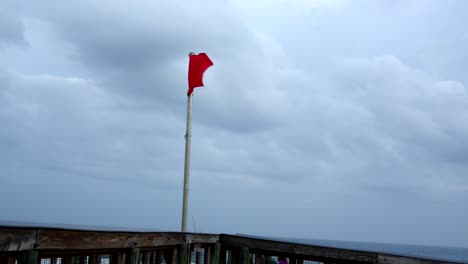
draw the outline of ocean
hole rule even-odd
[[[413,245],[398,244],[376,243],[342,241],[328,240],[310,239],[288,238],[270,238],[262,237],[265,239],[269,239],[286,242],[331,247],[341,248],[355,250],[359,250],[377,252],[400,255],[405,256],[425,258],[439,260],[444,260],[464,263],[468,263],[468,248],[448,247],[433,246]]]

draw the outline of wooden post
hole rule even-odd
[[[177,264],[187,264],[188,262],[188,249],[187,244],[183,244],[179,246],[177,252]]]
[[[262,261],[262,254],[258,252],[257,253],[256,251],[254,260],[255,264],[263,264]]]
[[[121,264],[121,262],[119,262],[120,258],[119,257],[119,252],[112,252],[110,255],[110,259],[109,263],[112,264]],[[88,264],[91,264],[92,262],[92,255],[89,256],[89,260]]]
[[[210,247],[210,264],[215,264],[224,263],[220,261],[221,245],[220,243],[216,243]]]
[[[229,256],[229,264],[238,264],[239,262],[239,249],[237,248],[231,248]]]
[[[193,250],[195,254],[195,263],[198,264],[202,264],[200,263],[201,261],[201,246],[200,244],[196,244],[193,246]],[[191,258],[190,261],[191,263]]]
[[[177,247],[173,247],[175,248],[165,250],[163,251],[165,262],[167,264],[175,264],[177,263],[178,251]]]
[[[151,258],[151,256],[152,256],[154,252],[148,251],[146,253],[145,251],[145,256],[143,260],[143,263],[146,264],[154,264],[150,262]]]
[[[240,247],[238,256],[238,263],[241,264],[249,264],[249,248],[245,247]]]
[[[295,257],[290,257],[289,260],[289,262],[287,263],[292,264],[296,264],[297,261]]]
[[[14,258],[16,257],[6,256],[0,256],[0,263],[11,264],[15,264],[16,259]]]
[[[23,264],[37,264],[38,262],[38,252],[36,251],[31,251],[33,250],[29,251],[28,251],[23,254],[22,263]]]
[[[98,262],[99,256],[96,254],[91,254],[89,259],[89,263],[92,264],[97,264]],[[112,261],[112,255],[111,257],[111,263]]]
[[[70,264],[71,260],[71,256],[67,255],[63,256],[61,258],[61,264]]]
[[[173,247],[171,258],[171,260],[170,260],[172,264],[177,264],[177,262],[178,250],[176,246],[174,249]]]
[[[139,258],[140,252],[139,248],[132,248],[126,255],[125,259],[126,264],[139,264]]]
[[[220,252],[219,264],[226,264],[226,261],[228,252],[225,247],[221,247]]]
[[[78,264],[79,262],[79,256],[70,256],[70,263],[73,264]]]
[[[154,262],[153,260],[152,264],[160,264],[162,263],[162,259],[164,256],[164,252],[161,250],[156,250],[154,253]],[[165,262],[166,263],[168,263],[167,259]]]
[[[177,250],[175,249],[167,249],[162,251],[163,255],[165,262],[165,263],[170,264],[174,263],[172,262],[173,256],[173,251]]]
[[[226,264],[233,264],[232,255],[232,250],[226,250]]]
[[[204,246],[204,263],[202,264],[210,264],[211,252],[211,248],[210,246],[206,246],[205,248]]]

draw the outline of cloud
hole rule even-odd
[[[4,1],[0,6],[1,7],[0,14],[0,50],[8,46],[13,45],[26,46],[27,42],[24,37],[24,26],[20,18],[17,13],[17,11],[14,7],[14,4],[9,1]]]
[[[463,60],[465,40],[461,31],[452,27],[467,19],[450,4],[443,8],[453,16],[447,20],[436,20],[447,15],[437,13],[440,4],[393,2],[330,2],[276,1],[267,8],[257,8],[256,3],[207,1],[193,3],[161,1],[126,2],[122,1],[92,1],[66,2],[50,0],[24,5],[13,18],[24,22],[23,34],[29,43],[20,53],[17,49],[5,49],[0,76],[0,169],[0,183],[8,189],[1,197],[23,197],[22,189],[44,207],[33,208],[24,202],[0,203],[0,208],[16,219],[103,225],[144,226],[175,230],[178,225],[183,163],[188,51],[207,52],[216,64],[205,73],[205,87],[196,89],[194,100],[191,185],[191,212],[206,232],[236,232],[338,239],[453,245],[467,242],[431,231],[442,228],[455,238],[468,215],[458,209],[467,199],[467,110],[468,99]],[[63,211],[59,216],[43,211],[54,206]],[[213,212],[233,221],[218,221]],[[444,220],[441,215],[451,215],[454,219]],[[426,219],[436,219],[438,224],[428,223]],[[402,224],[406,235],[397,232]],[[311,218],[319,228],[310,227]]]
[[[5,93],[9,84],[9,74],[4,70],[0,69],[0,106],[1,106],[4,99]]]
[[[454,120],[454,114],[459,118],[465,117],[468,113],[464,106],[468,101],[467,88],[460,82],[449,80],[436,80],[428,74],[405,65],[393,56],[384,56],[375,58],[351,60],[346,62],[342,72],[345,77],[342,81],[343,88],[342,92],[367,109],[374,118],[379,130],[385,135],[402,144],[425,150],[429,153],[440,157],[449,157],[452,156],[442,149],[457,149],[460,143],[465,141],[463,135],[468,131],[468,127]]]
[[[144,132],[150,129],[143,123],[134,123],[142,116],[131,112],[121,112],[116,106],[119,101],[91,82],[78,78],[66,78],[47,75],[16,75],[12,80],[12,88],[8,90],[7,105],[3,108],[5,130],[16,144],[2,150],[6,153],[11,153],[5,158],[20,168],[25,167],[50,170],[68,171],[90,177],[108,178],[110,180],[118,180],[129,173],[118,168],[117,164],[127,163],[128,167],[136,166],[141,160],[135,156],[135,152],[150,151],[137,149],[138,145],[144,143],[143,138],[138,138],[139,143],[129,138],[129,131],[133,135]],[[157,156],[159,148],[155,147],[152,154]],[[166,117],[164,122],[171,122]],[[153,131],[158,131],[156,126]],[[159,119],[155,116],[155,122]],[[144,169],[141,174],[145,174]]]
[[[139,106],[144,99],[144,107],[166,108],[174,112],[173,103],[183,104],[184,100],[180,95],[186,91],[186,55],[190,51],[205,51],[211,56],[217,66],[209,70],[206,77],[206,88],[214,91],[205,99],[200,95],[201,111],[210,119],[216,118],[216,122],[200,121],[210,126],[219,127],[235,131],[253,131],[265,129],[275,125],[281,117],[284,94],[277,84],[278,80],[270,77],[279,71],[273,60],[265,56],[265,51],[268,47],[259,41],[248,27],[242,24],[226,4],[221,2],[214,4],[208,1],[200,3],[180,5],[176,2],[145,2],[129,7],[123,2],[112,3],[113,17],[105,16],[109,11],[106,5],[96,5],[93,1],[77,4],[57,5],[55,11],[43,10],[35,15],[39,18],[49,22],[60,38],[73,45],[75,51],[72,56],[93,72],[93,77],[101,80],[107,88],[121,93],[125,96],[137,97]],[[174,17],[179,17],[180,21],[174,22]],[[199,13],[205,13],[201,20]]]

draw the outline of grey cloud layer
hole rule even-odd
[[[462,223],[468,221],[468,213],[458,209],[468,201],[467,150],[468,91],[465,77],[458,68],[465,69],[462,31],[452,28],[463,21],[455,2],[446,5],[443,15],[434,16],[440,3],[434,2],[420,10],[421,2],[341,4],[277,10],[272,7],[250,16],[247,3],[208,1],[196,4],[149,1],[137,4],[121,1],[84,1],[77,2],[47,1],[22,5],[20,14],[8,18],[16,26],[0,27],[0,42],[10,46],[3,54],[12,60],[12,48],[26,51],[0,71],[0,152],[1,156],[0,183],[9,187],[4,197],[21,197],[27,188],[40,206],[31,213],[26,202],[0,203],[0,209],[8,211],[7,218],[34,221],[155,227],[176,230],[178,224],[183,156],[187,51],[206,51],[216,64],[205,75],[206,87],[195,90],[192,175],[192,212],[203,231],[233,232],[341,239],[468,246]],[[124,216],[116,206],[142,205]],[[43,213],[47,206],[61,208],[66,214]],[[427,21],[423,16],[451,18],[445,23]],[[36,46],[50,46],[50,55],[35,51]],[[216,221],[212,211],[236,222]],[[437,51],[433,65],[422,55]],[[401,212],[407,220],[396,218],[387,211]],[[435,43],[441,35],[446,37],[448,45]],[[407,28],[404,23],[415,16],[413,25]],[[71,193],[63,192],[64,187],[74,189]],[[454,51],[441,52],[449,45]],[[311,227],[311,219],[321,228]],[[26,39],[29,46],[18,46]],[[420,36],[430,44],[422,45]],[[284,218],[296,214],[296,219]]]

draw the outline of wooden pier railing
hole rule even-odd
[[[283,242],[247,237],[243,236],[189,233],[165,232],[126,232],[104,231],[74,230],[46,228],[12,227],[0,227],[0,264],[150,264],[184,264],[188,263],[201,264],[265,264],[276,263],[277,256],[286,258],[289,264],[324,263],[368,263],[397,264],[456,263],[452,262],[408,257],[379,253]]]

